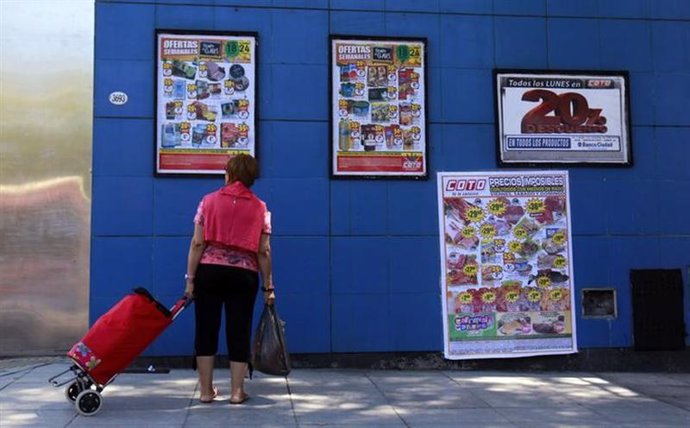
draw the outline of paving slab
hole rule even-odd
[[[514,427],[514,425],[503,415],[492,408],[465,408],[459,409],[429,408],[425,409],[404,407],[396,407],[396,410],[399,415],[408,426],[421,427],[480,427],[484,426],[491,427]]]
[[[89,417],[78,415],[73,404],[65,398],[64,387],[54,389],[47,380],[69,366],[65,358],[0,366],[0,427],[70,427],[171,427],[175,428],[244,426],[249,427],[493,427],[625,427],[690,427],[690,374],[647,373],[525,372],[467,370],[396,370],[296,369],[287,378],[257,374],[246,386],[251,398],[247,403],[237,406],[229,403],[229,370],[215,370],[215,384],[221,389],[218,397],[211,405],[198,402],[197,373],[188,369],[174,369],[167,373],[122,373],[102,391],[103,407],[97,414]]]

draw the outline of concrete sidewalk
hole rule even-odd
[[[65,397],[64,388],[53,388],[46,380],[70,366],[66,359],[56,358],[44,362],[27,360],[27,365],[0,366],[0,426],[63,427],[259,427],[355,426],[366,427],[690,427],[690,374],[546,372],[448,371],[392,371],[305,369],[294,370],[287,379],[258,374],[246,385],[252,399],[240,406],[228,404],[229,370],[216,370],[216,383],[222,395],[212,404],[199,404],[195,371],[174,369],[167,374],[121,374],[103,392],[102,410],[90,418],[79,415]]]

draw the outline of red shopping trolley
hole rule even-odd
[[[178,300],[172,308],[168,309],[155,299],[147,289],[136,288],[97,320],[82,339],[72,347],[67,354],[73,363],[71,367],[48,380],[55,388],[69,384],[65,391],[66,398],[73,403],[80,414],[87,416],[95,414],[102,407],[102,390],[157,338],[190,303],[191,299],[184,297]],[[61,381],[69,371],[73,374],[67,380]]]

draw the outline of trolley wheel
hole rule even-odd
[[[66,388],[65,393],[66,398],[71,402],[75,402],[77,398],[77,397],[82,390],[80,383],[78,381],[74,381]]]
[[[93,415],[99,411],[102,404],[102,397],[100,393],[93,390],[88,389],[79,393],[76,399],[75,404],[77,410],[80,414],[85,416],[89,416]]]

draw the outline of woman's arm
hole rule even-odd
[[[187,267],[185,294],[188,297],[193,297],[194,287],[194,277],[198,265],[204,250],[207,247],[203,237],[203,225],[195,224],[193,236],[191,240],[188,256]]]
[[[272,304],[275,300],[274,286],[272,276],[272,262],[270,242],[270,235],[266,234],[262,234],[260,240],[258,255],[258,259],[259,267],[263,282],[264,295],[264,299],[267,304]]]

